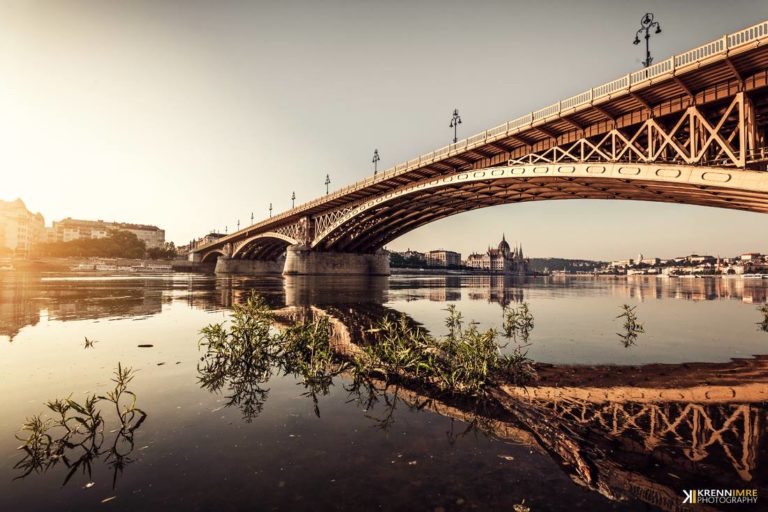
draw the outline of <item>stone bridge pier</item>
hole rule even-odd
[[[371,254],[365,254],[334,252],[325,252],[312,250],[306,245],[292,245],[287,248],[283,274],[288,275],[368,275],[377,276],[390,274],[389,253],[383,250],[379,250]]]

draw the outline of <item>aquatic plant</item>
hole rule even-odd
[[[318,395],[324,396],[328,394],[334,378],[346,369],[347,363],[339,359],[332,349],[330,323],[328,317],[321,317],[315,321],[297,322],[281,333],[282,351],[278,363],[284,372],[301,378],[301,383],[306,390],[303,395],[312,399],[316,416],[320,417]]]
[[[768,332],[768,304],[763,304],[758,310],[763,316],[762,322],[758,322],[759,329],[765,332]]]
[[[527,343],[531,332],[534,327],[534,317],[530,311],[528,303],[524,302],[517,308],[511,308],[505,307],[503,317],[503,330],[505,338],[517,340],[518,336],[523,343]]]
[[[517,346],[511,355],[502,355],[501,351],[506,345],[499,342],[498,330],[492,329],[481,331],[473,321],[465,328],[461,313],[451,304],[445,323],[449,333],[443,337],[433,337],[421,328],[410,325],[406,317],[402,315],[398,319],[384,318],[373,332],[375,338],[363,347],[362,354],[355,358],[353,366],[355,372],[380,377],[389,383],[403,379],[416,380],[452,394],[459,393],[480,397],[495,378],[510,374],[515,383],[524,384],[535,376],[535,370],[522,344]],[[533,326],[533,318],[526,305],[525,310],[515,311],[515,330],[526,338]],[[504,333],[513,336],[512,330],[505,328]]]
[[[296,377],[305,389],[304,395],[313,401],[315,414],[319,416],[318,397],[327,395],[334,378],[349,369],[358,385],[366,379],[377,378],[388,384],[409,381],[443,392],[479,397],[484,395],[489,385],[496,379],[511,379],[516,385],[524,385],[536,376],[533,363],[527,356],[526,343],[533,326],[533,317],[527,304],[507,312],[503,334],[515,343],[512,353],[503,356],[499,333],[496,329],[480,330],[474,321],[465,326],[461,313],[453,305],[449,306],[446,320],[447,336],[435,337],[403,315],[385,317],[371,330],[369,342],[361,345],[358,355],[343,357],[334,351],[331,341],[331,323],[328,317],[305,315],[280,331],[273,327],[274,315],[259,296],[251,292],[242,305],[235,306],[230,327],[225,323],[212,324],[202,329],[199,347],[206,349],[198,365],[198,379],[203,387],[213,392],[229,391],[226,406],[236,405],[241,408],[245,421],[252,421],[261,411],[269,390],[261,387],[277,370]]]
[[[523,302],[518,308],[504,307],[502,331],[505,338],[513,345],[511,352],[504,355],[502,365],[508,378],[516,385],[525,385],[535,379],[537,375],[533,360],[528,357],[529,338],[534,326],[534,318],[527,303]]]
[[[626,304],[621,305],[622,313],[615,318],[620,319],[624,319],[623,327],[625,332],[617,333],[625,348],[627,348],[634,345],[639,335],[645,332],[644,329],[643,324],[639,322],[635,311],[636,307]]]
[[[40,414],[27,419],[16,434],[16,438],[24,443],[20,448],[26,454],[13,467],[23,473],[15,478],[23,478],[33,473],[44,472],[62,462],[69,470],[64,480],[65,486],[78,470],[91,479],[93,462],[103,456],[105,461],[113,470],[113,488],[119,474],[130,460],[127,456],[133,451],[133,437],[148,415],[136,406],[136,394],[126,388],[134,376],[134,370],[119,363],[112,380],[116,386],[104,396],[88,395],[82,403],[74,400],[70,397],[50,400],[45,404],[53,417],[47,418]],[[114,405],[120,428],[108,431],[115,434],[111,445],[104,449],[106,422],[100,406],[103,401]],[[123,400],[123,396],[129,396],[130,400]],[[121,444],[128,447],[121,449]]]
[[[319,416],[318,396],[327,395],[333,378],[343,370],[346,364],[333,353],[330,342],[330,324],[327,318],[313,320],[297,321],[281,332],[275,331],[273,314],[262,298],[253,291],[247,297],[244,303],[234,306],[230,327],[225,323],[212,324],[202,329],[198,348],[205,348],[205,352],[198,364],[198,379],[202,387],[213,392],[220,392],[226,387],[229,392],[226,405],[239,407],[246,421],[251,422],[263,409],[269,390],[262,387],[272,376],[275,371],[296,376],[307,391],[302,394],[313,400],[315,414]]]

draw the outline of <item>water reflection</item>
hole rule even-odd
[[[113,380],[115,387],[104,396],[88,395],[82,403],[70,398],[50,400],[46,404],[50,417],[40,414],[27,419],[15,437],[24,443],[19,449],[25,453],[12,468],[21,472],[14,480],[23,479],[35,473],[44,473],[61,463],[68,469],[61,486],[67,485],[78,471],[91,482],[93,475],[93,464],[99,460],[110,469],[112,476],[112,489],[116,487],[117,481],[127,465],[134,461],[131,456],[135,448],[134,437],[147,418],[147,414],[136,406],[137,395],[128,389],[128,384],[133,380],[134,372],[131,368],[118,364]],[[112,408],[117,422],[113,428],[109,429],[106,416]]]
[[[284,326],[298,320],[328,315],[339,343],[364,343],[368,332],[384,316],[409,313],[409,321],[436,331],[443,327],[445,302],[461,301],[467,319],[477,318],[498,327],[504,309],[529,301],[537,323],[531,340],[532,351],[550,343],[559,363],[532,353],[541,379],[527,389],[511,386],[500,387],[493,404],[469,403],[410,386],[356,380],[346,373],[314,382],[258,360],[193,353],[204,357],[185,374],[183,364],[157,370],[158,388],[168,384],[174,398],[193,396],[188,402],[204,403],[202,389],[224,396],[224,404],[236,409],[234,421],[252,437],[267,445],[292,417],[270,417],[267,400],[275,402],[275,409],[295,408],[295,396],[303,393],[318,415],[322,406],[323,424],[339,436],[327,439],[327,445],[361,463],[352,472],[375,463],[376,459],[389,456],[379,445],[401,436],[397,426],[414,421],[410,412],[430,411],[451,420],[444,436],[449,447],[477,432],[557,462],[561,474],[615,503],[645,503],[664,510],[686,510],[681,503],[681,488],[755,488],[766,496],[766,397],[768,397],[768,359],[764,354],[765,333],[757,330],[761,314],[755,305],[765,303],[768,283],[739,279],[504,279],[502,276],[397,276],[389,279],[271,278],[166,275],[158,279],[106,280],[48,280],[22,275],[0,276],[0,334],[13,340],[26,325],[35,333],[50,320],[141,319],[166,313],[164,309],[220,311],[242,303],[251,289],[258,289]],[[636,302],[643,323],[653,328],[630,352],[634,354],[668,341],[643,361],[655,364],[629,364],[621,358],[579,366],[579,356],[602,329],[606,335],[595,343],[601,353],[617,348],[615,314],[621,302]],[[145,429],[73,448],[58,465],[88,475],[97,460],[110,469],[114,486],[126,465],[138,458],[134,436],[149,435]],[[166,404],[160,393],[152,420],[184,423],[184,441],[160,440],[155,464],[193,443],[203,451],[228,428],[211,422],[200,427],[199,437],[187,425],[197,426],[211,412],[208,401],[198,416],[176,417],[177,403]],[[377,436],[366,448],[377,451],[365,460],[355,449],[338,448],[351,433],[343,429],[362,415]],[[100,331],[96,350],[83,351],[80,332],[73,345],[80,358],[101,356],[117,347]],[[550,474],[506,467],[501,473],[517,481],[555,478]],[[45,463],[27,456],[16,465],[21,475],[46,470]],[[440,469],[469,481],[476,477],[471,468],[449,466]],[[7,354],[18,357],[24,344],[32,351],[40,340],[6,346]],[[309,465],[321,463],[306,454],[278,452]],[[281,379],[300,388],[289,398],[280,393]],[[232,459],[236,471],[250,464],[250,455]],[[191,345],[194,352],[194,336],[187,336],[172,350]],[[657,364],[674,349],[673,364]],[[304,446],[310,454],[326,449],[310,444]],[[723,331],[711,331],[705,322],[713,320]],[[707,341],[717,348],[707,359]],[[277,453],[255,443],[246,446]],[[679,362],[714,360],[716,363]]]
[[[503,385],[494,395],[507,414],[491,407],[481,412],[457,401],[449,406],[423,389],[408,389],[411,405],[419,410],[427,406],[440,414],[458,418],[502,438],[509,437],[510,432],[554,456],[575,481],[614,500],[638,499],[664,510],[681,510],[679,488],[757,488],[761,494],[768,492],[765,468],[758,463],[765,455],[767,409],[764,401],[768,395],[768,356],[716,365],[663,365],[626,373],[615,367],[583,369],[571,367],[547,366],[541,383],[525,388]],[[344,308],[336,308],[333,314],[349,331],[336,333],[346,343],[366,332],[367,320],[360,325],[361,315],[343,315]],[[399,386],[384,401],[386,414],[375,421],[384,429],[391,427],[392,413],[402,392]],[[370,388],[357,401],[370,407],[379,399]],[[641,373],[643,385],[639,386],[637,373]]]

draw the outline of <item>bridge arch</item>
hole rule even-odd
[[[768,213],[768,172],[729,168],[694,166],[659,163],[617,163],[588,162],[584,163],[540,163],[535,165],[494,167],[456,172],[449,175],[426,179],[317,218],[312,248],[325,251],[356,252],[373,252],[407,232],[445,217],[489,206],[531,201],[566,199],[608,199],[652,201],[708,206]]]
[[[240,259],[275,260],[282,254],[289,245],[296,245],[299,243],[296,239],[278,232],[271,231],[263,233],[247,238],[238,244],[234,250],[232,257]]]
[[[200,261],[203,263],[211,263],[216,261],[220,256],[225,256],[225,251],[216,249],[207,252],[203,255]]]

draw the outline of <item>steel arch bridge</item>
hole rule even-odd
[[[765,146],[768,125],[768,27],[767,20],[566,99],[417,158],[214,241],[191,248],[190,260],[207,261],[222,257],[229,260],[277,261],[288,247],[299,247],[317,257],[322,254],[373,255],[389,242],[414,229],[447,216],[499,204],[558,199],[611,199],[653,201],[718,207],[768,213],[768,151]],[[340,260],[333,267],[339,269],[350,262]]]

